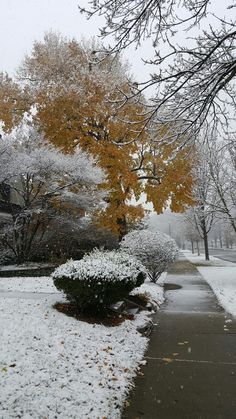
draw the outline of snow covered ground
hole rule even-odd
[[[57,290],[54,287],[50,278],[0,278],[0,328],[1,332],[0,347],[0,373],[1,377],[0,404],[0,418],[8,419],[12,418],[37,419],[67,418],[112,419],[119,418],[121,409],[143,356],[149,340],[136,331],[137,327],[144,324],[148,318],[147,313],[141,312],[134,321],[127,320],[118,327],[108,327],[96,324],[90,324],[68,317],[52,308]],[[158,304],[163,303],[163,288],[156,285],[146,283],[140,291],[151,293]],[[24,292],[43,293],[41,298],[24,298]],[[11,291],[18,291],[18,297],[9,297]],[[58,293],[57,300],[63,300],[63,295]]]
[[[196,265],[207,266],[212,266],[217,267],[217,266],[221,267],[232,266],[236,266],[236,264],[232,262],[228,261],[225,261],[213,256],[210,256],[210,260],[208,261],[205,260],[205,256],[202,254],[199,256],[196,255],[198,254],[193,254],[189,251],[188,250],[180,252],[183,253],[188,260],[192,263]]]
[[[198,269],[201,274],[211,287],[216,295],[219,302],[225,310],[234,316],[236,316],[236,265],[233,267],[198,267]]]
[[[60,293],[54,285],[52,280],[48,277],[17,277],[9,278],[0,278],[0,291],[11,291],[30,292],[41,293],[39,292],[46,293]]]
[[[226,311],[236,317],[236,264],[231,262],[221,260],[215,257],[211,257],[209,262],[205,260],[203,255],[199,256],[192,255],[190,252],[184,252],[184,254],[190,262],[195,264],[198,270],[203,277],[208,283],[211,287],[217,298],[219,302]],[[199,265],[206,265],[204,266],[197,266]]]

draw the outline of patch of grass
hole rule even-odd
[[[169,283],[165,283],[164,286],[165,291],[172,290],[177,290],[182,288],[183,287],[177,284]]]
[[[168,271],[169,274],[183,274],[191,272],[196,271],[196,269],[195,265],[191,264],[189,261],[185,260],[184,261],[180,260],[181,261],[176,261]]]

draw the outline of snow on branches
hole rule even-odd
[[[105,23],[100,36],[114,39],[113,44],[108,53],[116,54],[133,44],[137,48],[147,39],[152,40],[153,50],[153,57],[147,63],[152,65],[150,79],[137,85],[133,96],[138,96],[145,90],[149,88],[155,88],[155,95],[150,103],[146,116],[146,123],[153,122],[161,127],[169,127],[165,139],[169,141],[179,139],[182,145],[195,138],[206,120],[215,128],[220,124],[221,128],[228,130],[235,113],[235,83],[236,69],[235,46],[236,35],[235,24],[235,15],[231,12],[235,5],[235,0],[226,0],[220,5],[209,0],[181,0],[177,2],[173,0],[118,0],[114,2],[107,0],[100,0],[90,3],[88,10],[80,8],[90,18],[96,15],[103,15]]]
[[[148,269],[149,276],[152,282],[156,282],[162,273],[174,262],[178,254],[178,250],[177,246],[175,242],[172,238],[165,234],[161,232],[157,231],[153,232],[149,230],[142,230],[140,231],[132,231],[125,236],[124,237],[121,243],[121,249],[126,252],[137,257],[144,265]]]
[[[84,256],[82,260],[76,261],[71,260],[62,265],[55,270],[52,276],[55,278],[66,277],[74,280],[99,281],[111,282],[130,281],[136,284],[137,276],[142,272],[144,276],[145,269],[141,262],[123,251],[123,252],[115,250],[111,251],[102,251],[95,249],[94,251]]]
[[[66,155],[57,148],[46,141],[42,134],[38,133],[33,127],[28,127],[22,126],[16,130],[15,134],[8,135],[1,141],[3,149],[8,142],[11,144],[11,148],[8,147],[8,153],[9,165],[5,167],[5,178],[17,192],[24,201],[27,199],[32,205],[36,202],[41,202],[53,196],[58,196],[67,200],[68,194],[71,198],[72,187],[78,187],[82,192],[82,196],[85,188],[93,187],[104,181],[104,176],[102,170],[95,166],[95,161],[87,153],[83,152],[78,146],[73,154]],[[26,184],[31,185],[26,190]],[[76,199],[80,200],[79,193]]]
[[[103,196],[97,187],[103,182],[105,177],[103,171],[95,165],[95,160],[77,147],[74,154],[66,155],[45,140],[42,134],[38,133],[34,127],[22,124],[13,134],[4,137],[0,142],[0,162],[4,164],[4,171],[0,173],[2,181],[9,185],[11,190],[12,217],[12,229],[9,230],[9,234],[4,236],[6,242],[15,254],[19,262],[27,259],[34,239],[39,232],[43,234],[50,221],[65,212],[72,218],[75,213],[79,219],[99,207]]]
[[[126,298],[131,291],[136,287],[141,285],[144,281],[146,275],[144,267],[140,261],[126,253],[118,251],[101,251],[96,249],[81,260],[77,261],[70,261],[56,269],[52,275],[55,286],[66,294],[68,299],[76,303],[81,311],[91,312],[94,313],[103,311],[108,308],[111,304]]]

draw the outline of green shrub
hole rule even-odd
[[[79,308],[82,312],[96,313],[104,311],[112,304],[127,297],[130,292],[136,287],[141,285],[144,281],[145,277],[145,269],[141,263],[135,258],[123,252],[115,251],[102,251],[96,250],[88,255],[85,255],[83,259],[78,261],[70,261],[56,269],[52,276],[56,287],[60,290],[64,292],[69,300],[77,304]]]

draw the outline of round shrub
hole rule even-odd
[[[130,292],[136,287],[141,285],[144,281],[145,277],[145,269],[140,261],[133,257],[123,252],[117,251],[102,251],[96,250],[85,256],[82,260],[76,261],[69,261],[56,269],[52,275],[56,287],[60,290],[64,292],[69,300],[77,304],[79,308],[82,312],[96,313],[104,311],[112,304],[127,297]]]
[[[169,236],[161,232],[157,231],[152,231],[145,229],[147,230],[133,231],[125,235],[121,243],[121,249],[134,256],[138,258],[143,264],[147,268],[149,276],[152,282],[156,282],[160,276],[162,272],[166,271],[170,265],[174,262],[178,254],[178,248],[174,240]]]

